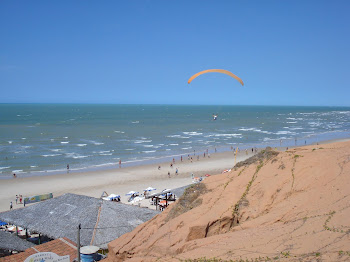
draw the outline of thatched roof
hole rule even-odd
[[[131,231],[138,225],[149,220],[159,212],[154,210],[108,201],[90,197],[73,194],[65,194],[59,197],[51,199],[23,208],[0,213],[0,220],[17,225],[56,239],[62,237],[66,237],[77,242],[77,227],[81,223],[80,241],[81,245],[92,245],[99,246],[103,248],[111,241],[117,238],[123,234]]]
[[[0,249],[6,250],[19,251],[23,251],[33,246],[35,246],[34,244],[30,242],[20,238],[15,234],[5,231],[0,231]]]

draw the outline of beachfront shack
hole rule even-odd
[[[51,252],[61,257],[65,256],[69,256],[69,262],[76,261],[77,255],[77,244],[72,241],[66,238],[60,238],[40,245],[36,245],[32,244],[33,246],[23,250],[23,252],[0,258],[0,262],[13,262],[24,261],[29,258],[29,259],[37,254],[40,255],[44,252]],[[32,261],[40,261],[37,259],[32,259]],[[43,258],[41,261],[45,261]],[[26,240],[21,240],[24,241]]]
[[[33,246],[34,246],[34,244],[30,242],[20,238],[15,234],[6,231],[0,230],[0,257],[5,256],[11,255],[14,252],[21,252]],[[1,257],[0,260],[1,262]]]
[[[159,213],[155,210],[108,201],[91,197],[73,194],[65,194],[61,196],[54,198],[23,208],[0,213],[0,220],[13,224],[49,237],[55,239],[66,237],[74,242],[78,243],[77,238],[78,225],[81,224],[80,237],[80,243],[82,246],[93,245],[105,249],[108,243],[126,233],[131,231],[137,226],[149,220]]]

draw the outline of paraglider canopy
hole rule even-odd
[[[234,78],[240,82],[243,87],[244,84],[242,80],[242,79],[230,72],[230,71],[222,69],[208,69],[210,70],[206,70],[199,72],[189,78],[191,79],[188,80],[188,84],[190,84],[192,80],[199,76],[203,74],[215,72],[217,73],[221,73],[226,74]]]

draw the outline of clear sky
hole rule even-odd
[[[350,106],[350,1],[293,0],[285,1],[236,1],[232,0],[222,1],[191,0],[157,1],[136,0],[124,1],[4,1],[0,2],[0,103],[107,103],[130,104],[198,104],[255,105],[339,105]],[[216,72],[200,76],[189,85],[186,80],[199,71],[213,68],[226,69],[241,77],[245,84],[243,88],[234,78]]]

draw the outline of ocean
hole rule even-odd
[[[123,167],[128,166],[169,161],[173,158],[179,159],[181,155],[186,158],[188,154],[203,154],[207,149],[209,153],[229,151],[237,147],[244,149],[253,147],[280,146],[290,146],[310,144],[333,139],[341,139],[350,137],[350,108],[338,107],[302,107],[280,106],[215,106],[183,105],[108,105],[86,104],[0,104],[0,178],[10,178],[14,172],[19,177],[65,173],[68,164],[72,172],[117,168],[120,159]],[[213,113],[218,115],[217,120],[213,121]]]

